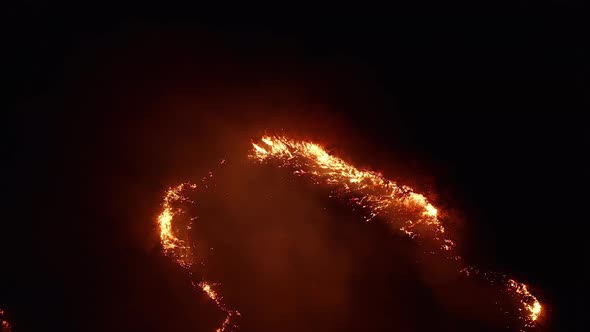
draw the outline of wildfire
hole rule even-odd
[[[167,190],[164,196],[161,213],[157,216],[157,223],[160,233],[160,242],[165,253],[175,258],[176,262],[182,267],[188,270],[192,267],[195,260],[191,249],[186,240],[179,238],[179,235],[184,233],[175,233],[172,222],[175,216],[184,212],[180,207],[175,207],[175,204],[186,202],[193,203],[185,193],[185,191],[194,190],[198,187],[194,184],[188,183],[184,183],[174,187],[172,187]],[[226,305],[221,301],[221,298],[213,288],[213,284],[204,281],[193,285],[205,293],[218,307],[222,311],[226,314],[221,326],[216,332],[226,332],[230,327],[237,328],[236,324],[231,324],[233,319],[241,315],[239,311],[228,309]],[[192,225],[187,225],[186,230],[190,229]],[[211,172],[208,177],[213,177]],[[207,177],[201,180],[205,182]],[[226,162],[222,159],[221,164]]]
[[[508,288],[515,292],[516,294],[520,295],[520,300],[522,305],[528,313],[528,317],[529,321],[527,325],[532,325],[539,317],[542,311],[542,307],[540,303],[529,291],[526,284],[518,282],[512,279],[508,279]]]
[[[214,290],[212,285],[208,283],[203,281],[198,284],[198,286],[209,298],[215,302],[220,309],[226,313],[226,316],[220,328],[216,329],[216,332],[221,332],[226,331],[230,324],[232,320],[235,316],[241,316],[240,312],[236,310],[231,310],[226,307],[221,301],[221,299],[217,292]],[[234,329],[238,327],[237,325],[233,325]]]
[[[387,179],[377,172],[365,170],[360,170],[341,159],[330,154],[321,146],[312,142],[292,140],[282,136],[264,136],[257,142],[252,143],[253,148],[249,158],[258,162],[279,162],[279,166],[291,168],[296,176],[309,176],[317,184],[322,184],[331,187],[336,196],[345,197],[352,203],[368,211],[365,220],[370,221],[379,216],[381,220],[392,225],[412,238],[430,239],[452,259],[461,260],[460,256],[453,254],[455,243],[446,235],[444,227],[438,216],[438,209],[431,204],[424,195],[417,193],[411,188]],[[182,212],[181,208],[175,207],[177,203],[192,202],[184,195],[184,191],[197,189],[195,185],[186,183],[171,188],[165,193],[161,212],[157,219],[160,232],[160,239],[164,252],[175,258],[179,265],[186,268],[191,267],[194,258],[186,240],[180,239],[174,232],[173,219]],[[508,280],[506,289],[518,300],[526,314],[523,318],[525,326],[529,327],[540,317],[542,310],[541,304],[529,291],[525,284],[500,276],[503,281]],[[227,315],[217,332],[223,332],[230,328],[237,328],[236,324],[231,324],[232,319],[241,315],[238,311],[228,309],[211,283],[202,280],[196,285]],[[478,269],[466,268],[460,271],[469,276],[471,272],[478,274]]]
[[[320,145],[309,142],[294,141],[284,137],[274,137],[266,136],[261,139],[265,146],[253,143],[253,153],[250,157],[259,161],[274,159],[282,161],[285,166],[290,166],[296,169],[294,173],[300,175],[307,174],[328,185],[340,187],[336,189],[340,194],[355,194],[360,196],[354,202],[370,211],[366,219],[368,221],[383,213],[396,213],[404,215],[406,219],[399,228],[408,235],[419,236],[426,232],[433,232],[439,235],[445,234],[445,229],[437,216],[439,211],[427,200],[424,195],[414,192],[412,188],[386,179],[379,173],[371,171],[360,170],[340,159],[327,153]],[[455,245],[450,239],[442,240],[441,248],[448,250]],[[436,236],[440,240],[442,236]]]
[[[204,292],[208,295],[208,297],[216,302],[218,302],[218,296],[216,292],[212,289],[211,285],[205,282],[201,282],[199,285]]]
[[[172,226],[172,221],[175,215],[181,211],[173,208],[173,204],[179,202],[188,201],[187,197],[182,195],[183,190],[187,188],[195,189],[196,185],[188,183],[184,183],[168,189],[164,197],[163,206],[163,210],[157,218],[157,222],[159,227],[161,245],[166,253],[176,256],[177,262],[182,266],[186,268],[190,267],[192,258],[190,254],[190,248],[184,241],[180,239],[174,234]]]

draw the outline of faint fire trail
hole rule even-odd
[[[195,261],[192,248],[188,243],[188,234],[185,232],[175,232],[172,222],[174,217],[185,212],[179,207],[174,207],[179,203],[193,203],[188,196],[184,195],[185,191],[197,189],[197,184],[184,183],[174,187],[169,188],[165,194],[162,206],[163,209],[157,218],[157,222],[160,232],[160,241],[164,251],[168,255],[174,258],[177,263],[191,273],[190,269],[193,265]],[[239,311],[227,308],[222,299],[214,289],[213,284],[206,281],[202,281],[192,285],[198,288],[206,294],[226,315],[221,327],[216,330],[216,332],[222,332],[226,331],[230,328],[237,328],[237,324],[232,324],[232,320],[241,315]],[[178,234],[186,235],[186,239],[180,239]],[[190,230],[191,226],[189,223],[185,229]],[[201,180],[205,183],[206,177]],[[209,177],[214,176],[210,172]],[[226,161],[221,161],[222,164]]]
[[[0,331],[3,332],[8,332],[12,331],[12,327],[10,323],[6,320],[5,315],[5,313],[3,309],[0,309]]]
[[[320,145],[305,141],[297,141],[278,136],[264,136],[257,142],[251,144],[253,148],[249,158],[257,162],[278,162],[279,166],[293,169],[293,173],[300,176],[308,176],[317,184],[329,186],[336,197],[348,197],[349,201],[368,211],[365,221],[370,221],[379,216],[381,220],[395,227],[412,238],[430,239],[436,243],[439,250],[455,260],[461,260],[460,256],[451,254],[454,250],[455,244],[446,234],[445,229],[438,217],[438,210],[421,194],[417,193],[411,188],[386,179],[379,173],[359,169],[325,151]],[[190,202],[183,192],[187,190],[195,190],[196,185],[182,184],[168,190],[164,196],[163,209],[157,219],[160,231],[161,244],[165,252],[174,258],[181,267],[189,268],[195,260],[188,242],[189,238],[181,239],[174,233],[172,221],[177,214],[182,213],[182,209],[173,207],[177,203]],[[530,327],[540,317],[542,310],[541,304],[529,291],[526,285],[501,276],[507,291],[519,302],[524,313],[521,317],[525,326]],[[228,309],[210,283],[203,281],[196,285],[226,313],[226,318],[217,332],[221,332],[238,327],[229,323],[241,313]],[[461,270],[468,275],[473,269]]]

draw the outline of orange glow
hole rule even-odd
[[[160,233],[160,241],[165,253],[170,254],[175,256],[178,263],[182,266],[186,268],[190,266],[192,257],[188,252],[190,248],[185,242],[177,237],[174,233],[172,225],[172,220],[178,211],[173,208],[173,203],[185,201],[188,199],[182,195],[182,191],[187,188],[195,189],[196,185],[188,183],[185,183],[168,189],[164,197],[163,205],[163,209],[157,218],[157,222]]]
[[[430,239],[441,251],[446,258],[458,261],[462,258],[455,253],[455,243],[448,237],[439,216],[439,210],[429,202],[427,198],[409,187],[384,178],[382,174],[367,170],[360,170],[341,159],[330,154],[321,146],[312,142],[292,140],[281,136],[264,136],[257,142],[252,142],[252,150],[249,158],[257,162],[279,163],[280,167],[292,168],[295,175],[308,176],[317,184],[325,185],[332,189],[336,196],[348,198],[350,202],[366,210],[365,221],[371,221],[376,217],[412,238]],[[164,252],[173,258],[183,268],[190,269],[195,261],[189,244],[190,236],[186,235],[179,237],[173,223],[175,217],[184,211],[177,204],[191,201],[184,195],[185,191],[195,191],[196,185],[186,183],[168,189],[164,195],[161,212],[157,218],[161,244]],[[501,275],[497,276],[504,282],[508,281],[506,289],[521,305],[521,311],[527,313],[521,317],[526,327],[531,327],[542,313],[542,305],[529,291],[526,285]],[[195,286],[207,295],[226,315],[224,320],[216,332],[233,331],[239,327],[232,321],[241,315],[239,311],[227,308],[213,283],[202,281]],[[479,274],[479,270],[469,267],[459,270],[468,276],[472,273]]]
[[[205,293],[213,300],[217,302],[218,301],[217,297],[217,293],[213,290],[209,284],[205,282],[201,282],[203,283],[200,283],[200,286]]]
[[[216,291],[214,290],[212,285],[204,281],[198,284],[199,288],[212,300],[213,300],[222,311],[225,312],[226,316],[220,328],[216,329],[216,332],[222,332],[226,331],[230,327],[236,328],[239,326],[235,325],[229,325],[234,317],[241,316],[240,311],[227,309],[225,305],[221,301],[221,299]]]
[[[411,236],[420,236],[422,232],[429,231],[438,234],[443,234],[446,230],[438,218],[438,210],[428,201],[424,195],[414,192],[411,188],[386,179],[379,173],[365,170],[360,170],[327,152],[318,144],[302,141],[294,141],[284,137],[274,136],[263,136],[260,144],[252,143],[253,149],[250,157],[261,162],[273,159],[278,160],[286,166],[291,166],[296,169],[295,174],[310,174],[317,180],[332,186],[337,186],[340,193],[361,195],[361,198],[355,202],[371,212],[366,218],[367,222],[379,215],[387,213],[394,213],[402,209],[406,212],[412,212],[404,224],[399,226],[400,230]],[[449,250],[455,244],[451,241],[447,241],[439,246],[445,250]]]
[[[176,204],[186,202],[192,203],[185,194],[185,191],[194,190],[198,187],[194,184],[188,183],[184,183],[174,187],[169,188],[165,193],[162,205],[162,210],[157,218],[157,223],[160,235],[160,242],[165,253],[174,258],[177,263],[182,267],[188,270],[192,267],[195,259],[190,247],[187,243],[188,237],[185,241],[179,237],[180,235],[175,233],[173,225],[174,217],[183,212],[181,208],[174,205]],[[222,332],[229,331],[230,328],[237,328],[237,324],[232,324],[232,319],[241,315],[239,311],[229,309],[222,303],[221,298],[213,288],[213,284],[203,281],[197,285],[218,307],[222,311],[226,314],[221,326],[215,332]],[[226,162],[222,159],[221,164]],[[190,229],[190,224],[186,229]]]
[[[254,148],[250,157],[261,162],[265,161],[278,160],[284,166],[290,166],[296,169],[295,174],[309,174],[318,182],[337,187],[338,193],[360,195],[362,199],[354,201],[369,211],[368,221],[377,216],[386,215],[391,212],[398,213],[403,209],[403,213],[409,218],[398,228],[412,238],[417,237],[424,237],[426,233],[433,234],[432,238],[441,242],[440,248],[446,251],[451,251],[455,246],[454,242],[444,236],[445,229],[438,217],[438,210],[430,203],[424,195],[414,192],[412,188],[394,182],[386,179],[379,173],[365,170],[360,170],[325,151],[320,145],[309,142],[291,140],[285,137],[275,136],[266,136],[261,138],[262,144],[252,143]],[[540,317],[542,309],[540,302],[529,292],[526,285],[509,279],[509,289],[529,315],[523,318],[525,325],[529,326]],[[453,259],[458,260],[460,256],[454,255]]]
[[[527,318],[529,321],[527,325],[532,325],[532,323],[536,321],[541,313],[542,307],[540,303],[529,291],[526,284],[518,282],[512,279],[508,279],[508,288],[513,291],[520,296],[520,301],[523,307],[526,309],[528,317]]]

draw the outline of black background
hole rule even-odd
[[[389,8],[347,7],[343,5],[247,5],[212,8],[197,4],[57,4],[32,1],[8,5],[3,51],[8,56],[3,76],[9,90],[4,118],[6,214],[2,221],[0,302],[17,331],[188,330],[195,326],[210,330],[215,327],[214,308],[201,304],[196,310],[185,286],[169,284],[183,278],[158,251],[155,231],[147,225],[155,217],[161,191],[168,185],[204,174],[216,160],[244,146],[254,134],[281,129],[324,141],[344,156],[424,191],[458,220],[461,254],[480,267],[503,271],[531,284],[547,307],[549,319],[540,325],[544,330],[581,331],[584,270],[585,179],[588,136],[582,109],[585,102],[581,4],[574,1],[516,2],[509,5],[459,4],[452,5],[398,4]],[[422,322],[425,317],[408,309],[408,316]],[[432,326],[417,324],[414,329],[430,330]]]

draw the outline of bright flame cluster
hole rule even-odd
[[[190,247],[185,240],[181,240],[174,233],[172,225],[172,221],[175,215],[182,212],[182,210],[173,208],[173,203],[188,201],[188,197],[182,195],[183,190],[188,188],[195,189],[197,185],[188,183],[184,183],[175,187],[169,188],[164,196],[163,209],[157,219],[160,232],[160,242],[165,252],[175,256],[178,263],[184,267],[189,267],[192,263],[192,257],[190,251]]]
[[[516,294],[520,295],[521,303],[525,310],[527,311],[529,319],[526,325],[531,326],[538,318],[542,311],[542,307],[539,301],[532,295],[528,289],[526,284],[518,282],[512,279],[508,279],[508,285],[509,289],[513,290]]]
[[[288,167],[294,169],[293,173],[300,176],[307,175],[317,184],[323,184],[331,187],[338,197],[348,197],[350,202],[368,211],[365,221],[369,221],[378,216],[384,221],[393,225],[412,238],[428,238],[436,241],[440,249],[451,252],[455,245],[453,241],[446,236],[444,227],[438,217],[438,211],[427,199],[424,195],[417,193],[411,188],[386,179],[380,173],[358,169],[341,159],[330,154],[321,146],[312,142],[292,140],[282,136],[265,136],[252,144],[253,149],[249,157],[258,162],[278,161],[280,167]],[[192,266],[194,259],[191,247],[187,243],[189,237],[181,239],[177,236],[172,222],[175,216],[182,213],[182,209],[174,207],[176,203],[191,202],[188,197],[183,195],[184,190],[194,190],[196,185],[186,183],[166,190],[161,212],[157,219],[160,232],[161,244],[165,253],[175,258],[179,265],[188,269]],[[525,313],[522,317],[528,328],[541,316],[542,307],[538,300],[531,294],[525,284],[508,279],[506,289],[520,302]],[[213,284],[202,281],[195,285],[209,297],[227,315],[221,326],[215,332],[223,332],[231,328],[237,328],[237,324],[231,324],[232,319],[242,315],[237,311],[228,309],[217,292],[213,288]],[[467,276],[472,269],[467,268],[462,270]],[[460,256],[454,255],[454,260],[461,260]]]
[[[445,229],[438,217],[438,211],[422,194],[416,193],[410,187],[398,184],[385,178],[379,173],[371,171],[360,170],[340,159],[331,155],[319,145],[311,142],[289,140],[285,137],[275,136],[265,136],[260,139],[261,143],[252,143],[253,151],[250,157],[260,161],[266,161],[272,159],[281,161],[283,165],[295,168],[295,174],[308,174],[315,178],[318,183],[322,182],[328,185],[338,186],[337,192],[347,195],[354,194],[359,195],[361,199],[353,199],[356,203],[369,210],[369,215],[366,220],[370,220],[378,215],[405,216],[406,220],[402,220],[399,229],[411,237],[421,236],[430,232],[433,239],[441,242],[440,248],[449,252],[454,246],[454,242],[444,236]],[[515,294],[528,314],[523,317],[528,327],[537,320],[542,310],[541,304],[528,290],[525,284],[509,279],[507,283],[508,290]],[[452,256],[458,260],[461,256]]]
[[[181,266],[189,271],[195,260],[191,247],[187,244],[188,239],[181,239],[178,234],[183,234],[183,232],[175,232],[172,222],[175,216],[183,213],[183,209],[174,206],[184,202],[193,203],[188,196],[183,193],[188,190],[194,190],[197,188],[196,184],[184,183],[177,186],[169,188],[164,196],[161,213],[157,216],[157,223],[160,233],[160,242],[165,253],[175,258],[176,262]],[[212,284],[206,281],[202,281],[197,284],[192,283],[194,287],[198,287],[206,296],[216,304],[218,308],[226,314],[221,326],[215,332],[226,332],[230,327],[237,328],[238,326],[232,323],[233,318],[241,316],[240,311],[229,309],[222,301],[222,299],[214,289]],[[189,223],[185,229],[190,230],[191,226]]]
[[[409,236],[414,237],[426,232],[434,232],[433,238],[442,241],[441,248],[449,251],[455,244],[449,239],[444,238],[445,229],[438,217],[438,210],[428,201],[424,195],[414,192],[412,188],[404,185],[400,185],[383,177],[380,173],[358,169],[339,158],[331,155],[319,145],[311,142],[294,141],[284,137],[274,137],[266,136],[261,139],[261,144],[253,143],[253,153],[249,156],[259,161],[274,159],[280,160],[286,166],[290,166],[296,169],[295,174],[301,175],[308,174],[315,178],[317,182],[339,187],[335,190],[342,194],[352,194],[356,196],[350,200],[368,210],[369,214],[366,218],[367,222],[380,214],[389,214],[403,219],[399,228]]]

